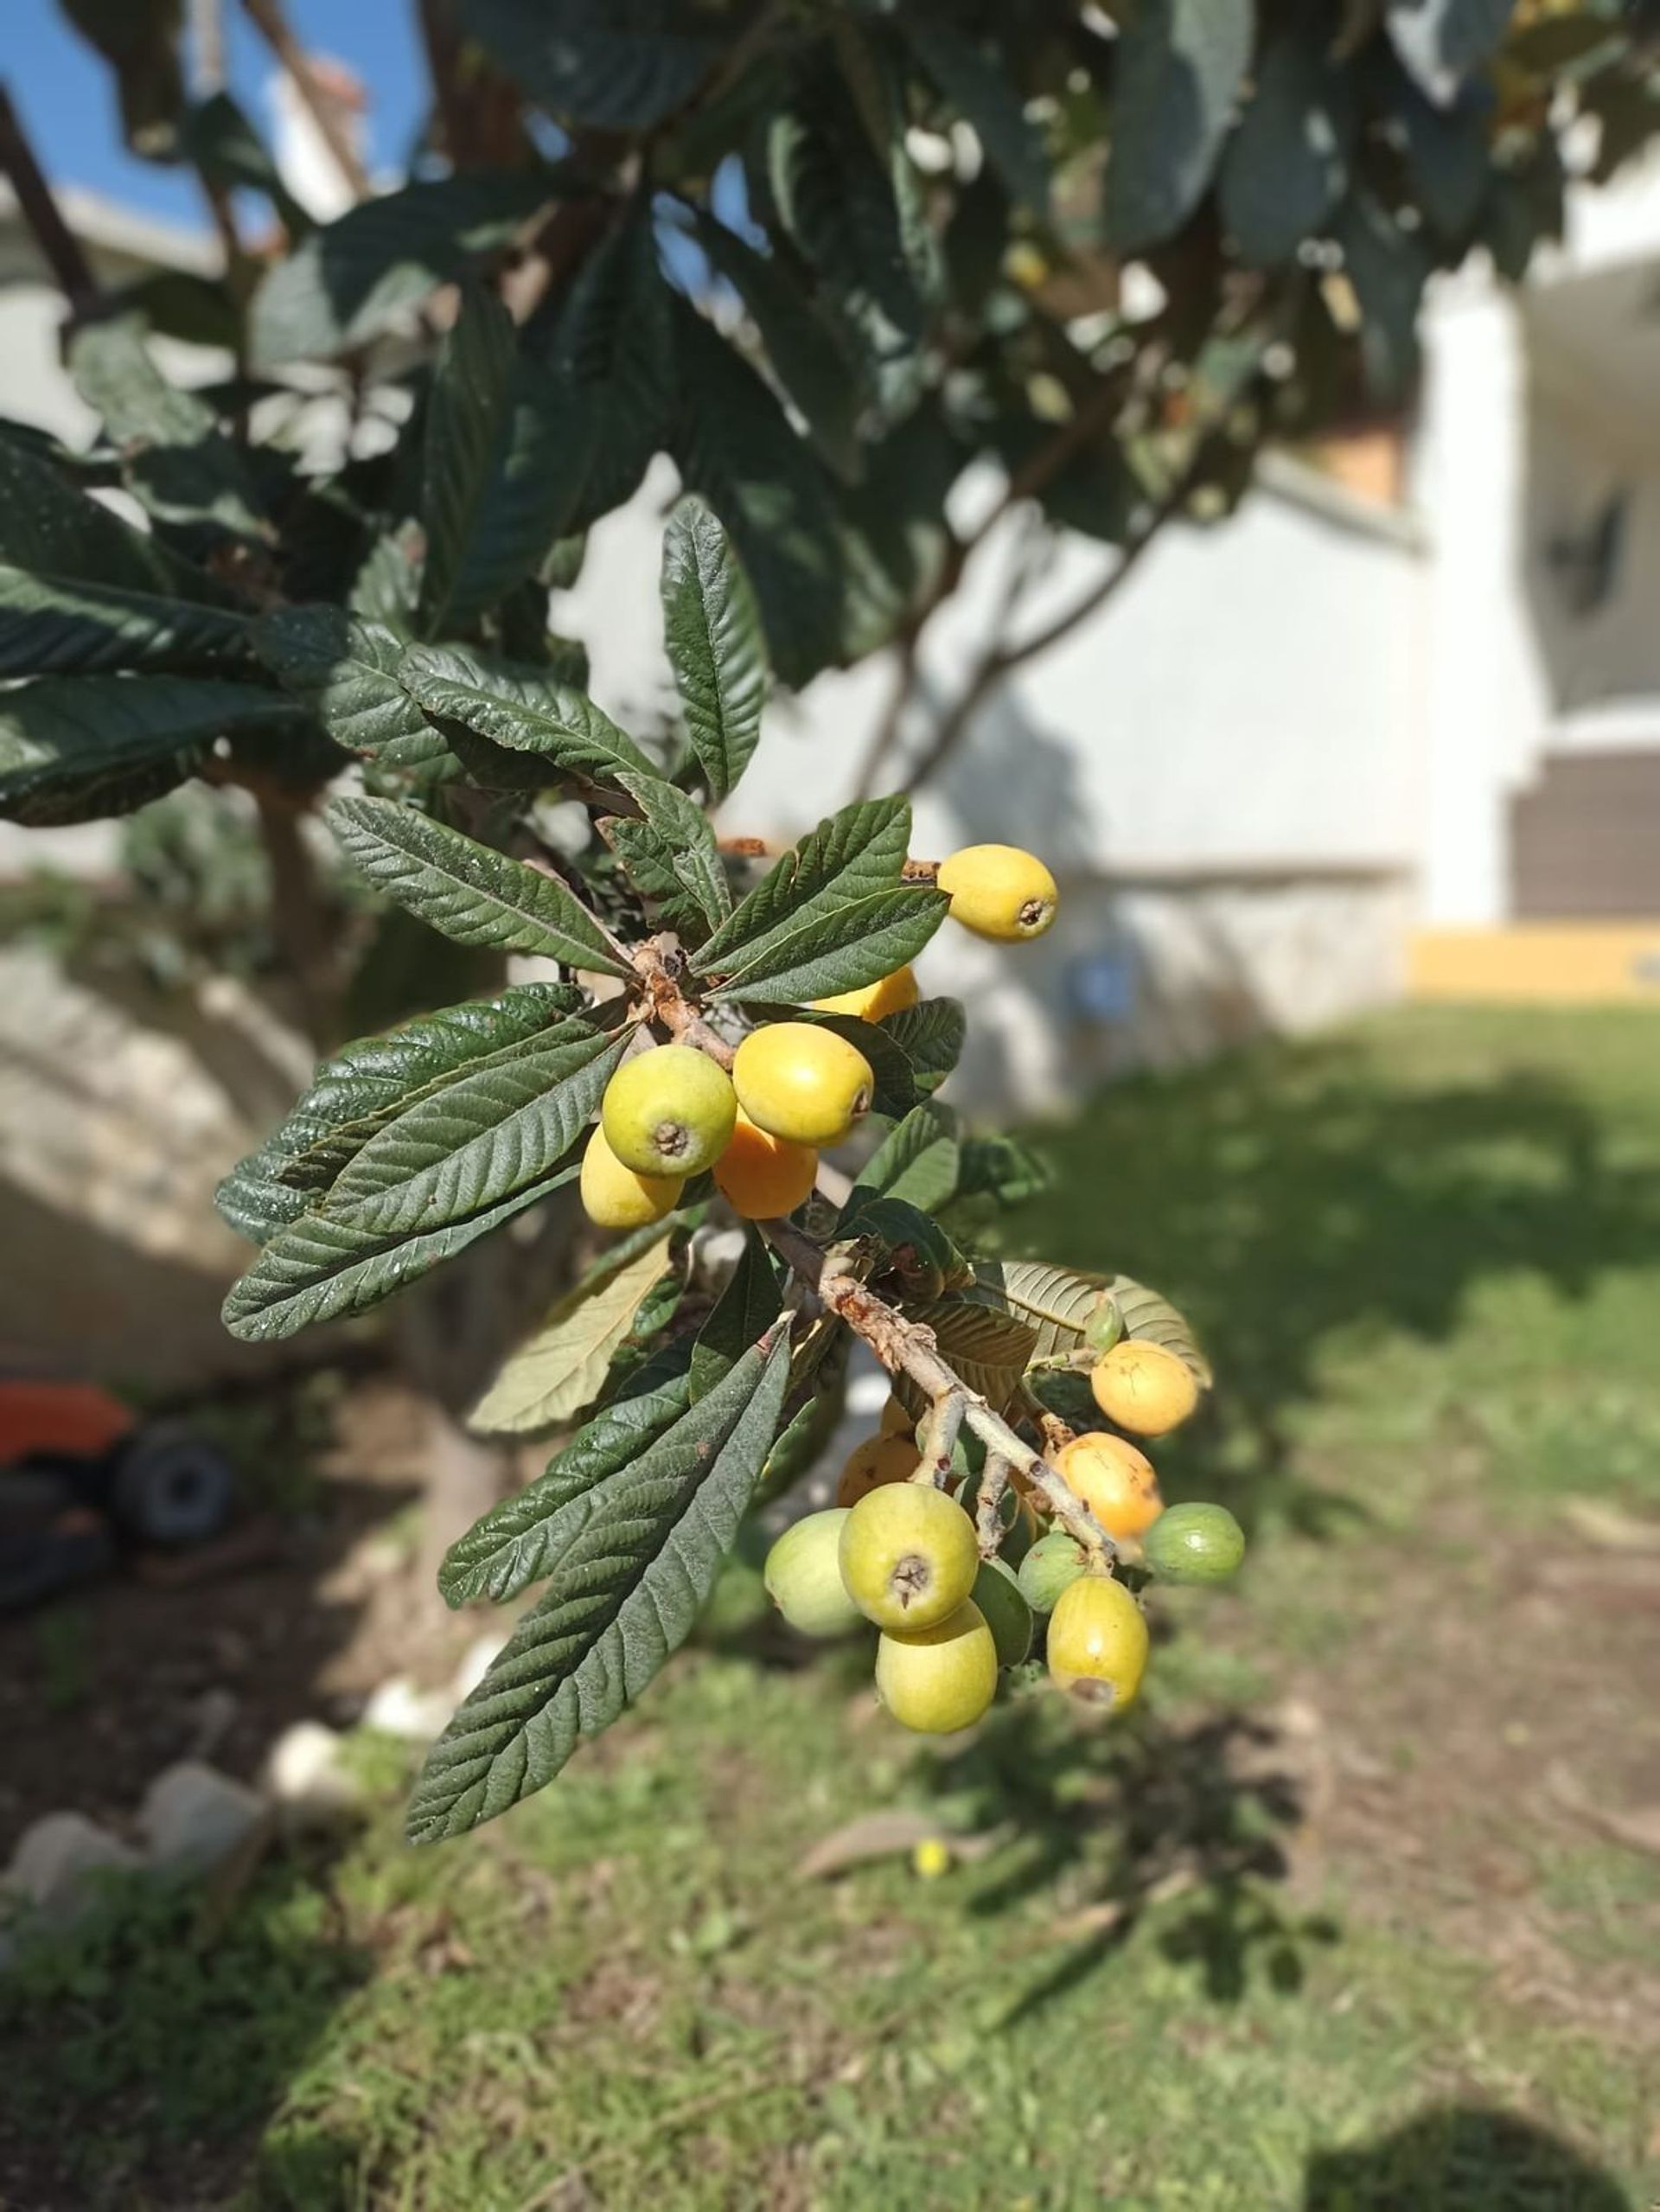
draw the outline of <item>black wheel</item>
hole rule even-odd
[[[116,1520],[128,1538],[150,1544],[180,1549],[205,1542],[221,1531],[229,1516],[234,1494],[234,1473],[220,1448],[182,1429],[160,1423],[142,1432],[118,1457],[113,1472],[112,1506]]]

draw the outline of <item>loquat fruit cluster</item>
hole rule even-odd
[[[834,1029],[814,1021],[783,1020],[750,1027],[731,1052],[730,1069],[700,1045],[659,1043],[627,1058],[611,1078],[583,1160],[578,1189],[585,1212],[597,1225],[611,1230],[637,1229],[661,1218],[681,1203],[688,1182],[708,1171],[731,1210],[745,1220],[776,1219],[795,1211],[814,1188],[820,1152],[846,1141],[870,1110],[877,1093],[874,1075],[865,1055]],[[1059,897],[1052,875],[1038,859],[1018,847],[990,844],[965,847],[938,866],[936,883],[950,898],[949,915],[973,932],[999,942],[1021,942],[1041,936],[1056,918]],[[812,1012],[874,1023],[916,1004],[920,994],[913,970],[905,965],[870,985],[811,1001]]]

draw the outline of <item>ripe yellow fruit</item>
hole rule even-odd
[[[731,1141],[738,1106],[732,1083],[714,1060],[689,1045],[668,1045],[639,1053],[623,1063],[608,1085],[602,1105],[602,1126],[611,1151],[624,1166],[642,1175],[691,1177],[712,1167]]]
[[[758,1128],[740,1108],[730,1143],[713,1168],[714,1181],[734,1210],[745,1219],[771,1220],[792,1213],[812,1192],[818,1170],[818,1151],[780,1139]]]
[[[836,1497],[838,1506],[851,1506],[876,1489],[889,1484],[908,1481],[919,1465],[920,1454],[910,1435],[884,1434],[864,1440],[847,1458],[840,1478]]]
[[[920,992],[913,969],[907,964],[872,985],[812,1001],[819,1011],[850,1016],[874,1023],[892,1013],[917,1004]]]
[[[1059,895],[1053,876],[1038,859],[1021,848],[993,843],[965,847],[939,865],[937,886],[950,895],[952,917],[976,934],[1000,942],[1023,942],[1043,935],[1056,920]]]
[[[903,1435],[908,1437],[912,1435],[915,1426],[913,1416],[899,1397],[891,1395],[884,1403],[880,1416],[879,1428],[883,1435]]]
[[[1073,1493],[1089,1506],[1105,1531],[1115,1539],[1138,1538],[1164,1511],[1155,1471],[1145,1454],[1124,1439],[1101,1432],[1090,1432],[1076,1438],[1057,1453],[1052,1464]]]
[[[754,1030],[737,1048],[731,1075],[740,1105],[759,1128],[794,1144],[817,1147],[840,1142],[869,1109],[874,1096],[874,1081],[869,1064],[852,1045],[830,1029],[807,1023],[780,1022]]]
[[[1198,1384],[1191,1371],[1175,1352],[1155,1342],[1126,1338],[1108,1352],[1092,1370],[1090,1380],[1095,1400],[1109,1419],[1136,1435],[1157,1437],[1175,1428],[1193,1412],[1198,1398]]]
[[[1114,1578],[1088,1573],[1064,1587],[1055,1602],[1047,1633],[1047,1659],[1050,1674],[1057,1685],[1081,1701],[1116,1710],[1127,1710],[1139,1692],[1149,1651],[1147,1623],[1127,1588]]]
[[[994,1697],[998,1674],[997,1646],[982,1614],[974,1602],[962,1601],[944,1619],[925,1628],[884,1633],[878,1640],[875,1683],[880,1701],[895,1720],[915,1732],[951,1734],[970,1725],[986,1711]]]
[[[640,1175],[616,1159],[601,1128],[595,1128],[584,1152],[578,1187],[582,1204],[590,1219],[603,1228],[622,1230],[642,1226],[662,1218],[676,1205],[683,1192],[684,1178]]]
[[[906,1481],[877,1487],[854,1505],[841,1531],[839,1557],[843,1582],[859,1608],[880,1628],[909,1635],[944,1621],[969,1597],[980,1565],[974,1523],[952,1499],[930,1486]]]

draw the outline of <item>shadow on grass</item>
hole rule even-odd
[[[227,1915],[204,1916],[197,1891],[161,1889],[121,1876],[74,1932],[29,1943],[0,1982],[0,2201],[12,2212],[86,2212],[228,2202],[247,2175],[247,2145],[270,2122],[345,1998],[367,1979],[372,1961],[335,1926],[324,1863],[315,1855],[273,1859]],[[343,2172],[348,2146],[278,2134],[269,2178],[262,2158],[252,2204],[308,2211],[342,2201],[322,2176]]]
[[[1056,1170],[1053,1189],[1021,1211],[1012,1233],[1022,1249],[1069,1264],[1121,1270],[1156,1284],[1188,1313],[1217,1367],[1220,1416],[1242,1429],[1249,1446],[1233,1504],[1248,1522],[1271,1508],[1317,1533],[1331,1503],[1298,1487],[1287,1471],[1287,1416],[1317,1391],[1316,1360],[1328,1339],[1370,1326],[1440,1342],[1455,1333],[1472,1291],[1486,1277],[1531,1271],[1568,1296],[1586,1296],[1609,1269],[1652,1264],[1660,1237],[1660,1170],[1638,1156],[1595,1094],[1594,1065],[1579,1080],[1571,1034],[1561,1040],[1562,1071],[1519,1066],[1530,1032],[1490,1020],[1491,1079],[1433,1083],[1412,1079],[1415,1039],[1436,1047],[1457,1031],[1405,1019],[1376,1036],[1263,1045],[1196,1070],[1139,1076],[1104,1093],[1074,1123],[1044,1133],[1040,1146]]]
[[[1307,1947],[1334,1943],[1339,1931],[1328,1917],[1289,1911],[1274,1889],[1289,1870],[1282,1838],[1302,1815],[1302,1787],[1282,1760],[1276,1731],[1247,1715],[1231,1711],[1180,1725],[1145,1719],[1139,1729],[1079,1729],[1065,1710],[1042,1694],[999,1704],[964,1748],[931,1769],[934,1786],[960,1820],[1007,1836],[996,1873],[975,1890],[970,1911],[990,1917],[1045,1893],[1069,1900],[1053,1928],[1057,1957],[1012,2004],[1004,2025],[1028,2016],[1089,1979],[1154,1910],[1165,1956],[1197,1966],[1211,2002],[1237,2003],[1256,1973],[1283,1992],[1301,1988]]]
[[[1510,2113],[1485,2107],[1452,2106],[1432,2110],[1373,2143],[1357,2149],[1318,2152],[1307,2162],[1302,2212],[1636,2212],[1631,2198],[1612,2177],[1555,2135]]]

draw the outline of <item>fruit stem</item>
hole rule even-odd
[[[954,1450],[966,1411],[964,1396],[960,1388],[935,1401],[929,1410],[918,1467],[911,1480],[943,1489],[951,1473]]]
[[[1001,1502],[1012,1473],[1009,1461],[1000,1450],[988,1448],[977,1499],[976,1523],[979,1551],[983,1560],[993,1557],[1000,1548],[1003,1533],[1000,1515]]]
[[[1057,1520],[1082,1546],[1099,1571],[1110,1572],[1116,1554],[1114,1544],[1094,1515],[1049,1464],[976,1394],[971,1391],[940,1355],[932,1331],[910,1320],[852,1275],[829,1267],[826,1252],[811,1238],[784,1220],[758,1223],[762,1233],[795,1273],[815,1291],[824,1304],[860,1337],[891,1374],[903,1373],[935,1405],[951,1397],[961,1403],[961,1421],[1042,1496]]]
[[[661,1021],[680,1042],[697,1048],[730,1073],[736,1050],[722,1039],[680,990],[679,977],[683,969],[683,958],[672,933],[662,933],[632,949],[630,956],[648,1001],[652,1018]]]

